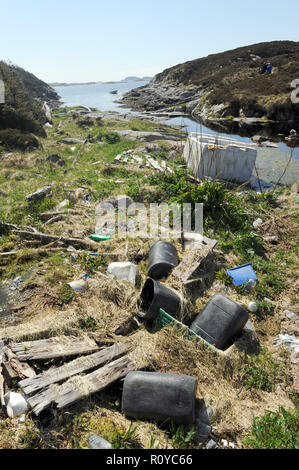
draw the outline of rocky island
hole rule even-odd
[[[243,47],[180,64],[165,70],[153,78],[148,85],[134,89],[124,95],[122,102],[133,109],[140,111],[181,111],[205,122],[224,122],[241,121],[248,124],[255,122],[266,123],[270,121],[291,121],[294,128],[299,124],[299,105],[291,102],[291,82],[299,77],[299,42],[285,41],[273,41]],[[272,74],[260,74],[263,64],[272,64]]]

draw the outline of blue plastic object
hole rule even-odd
[[[253,269],[251,263],[227,270],[226,272],[233,280],[233,284],[236,286],[241,286],[245,284],[251,279],[258,281],[258,279]]]

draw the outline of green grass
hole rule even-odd
[[[238,366],[239,379],[246,389],[255,389],[270,392],[274,391],[277,384],[282,381],[281,373],[283,374],[282,366],[272,358],[271,354],[267,349],[263,349],[260,353],[252,356],[244,354],[241,358],[240,362]]]
[[[254,420],[254,425],[252,426],[251,433],[244,439],[243,443],[245,447],[256,449],[299,449],[299,414],[298,410],[293,410],[287,411],[282,406],[278,412],[266,412],[264,416],[259,417]]]

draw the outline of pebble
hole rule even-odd
[[[228,441],[224,439],[221,439],[221,443],[223,447],[228,447]]]
[[[287,317],[289,319],[292,321],[296,321],[298,317],[297,316],[294,312],[287,310],[285,310],[284,313]]]
[[[271,304],[273,304],[273,301],[270,299],[265,297],[263,300]]]

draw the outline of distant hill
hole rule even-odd
[[[142,81],[149,81],[153,78],[151,77],[144,77],[142,78],[133,76],[131,77],[126,77],[125,79],[117,81],[110,81],[104,82],[100,81],[94,82],[89,82],[79,83],[75,82],[73,83],[55,82],[50,84],[50,86],[54,87],[63,86],[76,86],[80,85],[81,86],[85,85],[102,84],[113,84],[122,83],[130,81],[137,81],[135,82]]]
[[[138,110],[156,110],[181,105],[183,109],[195,115],[205,119],[252,117],[276,120],[298,120],[299,114],[298,105],[293,104],[290,99],[291,91],[290,85],[293,80],[299,78],[299,42],[285,41],[276,41],[256,44],[205,57],[174,66],[155,76],[147,86],[135,89],[125,95],[123,101],[132,108]],[[261,75],[259,71],[261,66],[265,62],[270,62],[273,67],[273,75]]]
[[[32,133],[38,136],[44,136],[45,132],[43,126],[47,121],[45,113],[43,109],[43,102],[47,102],[50,106],[58,102],[59,97],[55,91],[49,85],[42,81],[32,74],[19,67],[0,61],[0,79],[4,81],[5,89],[5,103],[0,105],[0,140],[2,144],[9,148],[25,146],[26,142],[30,141],[29,136],[22,138],[22,133]]]

